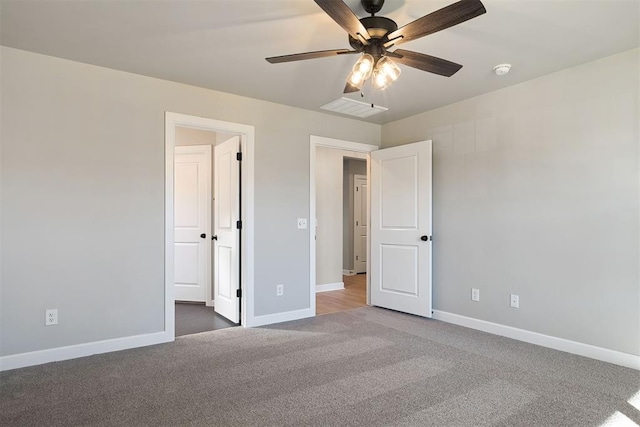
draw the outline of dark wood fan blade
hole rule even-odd
[[[348,33],[354,38],[366,44],[366,41],[370,39],[370,37],[367,30],[350,8],[341,0],[314,0],[326,13]]]
[[[394,61],[414,68],[448,77],[450,77],[462,68],[462,65],[451,62],[440,58],[402,49],[396,49],[393,53]],[[401,55],[401,57],[395,56],[396,55]]]
[[[387,39],[392,41],[396,38],[394,45],[412,40],[437,32],[456,25],[483,14],[487,11],[480,0],[461,0],[416,20],[387,35]]]
[[[272,57],[266,58],[266,61],[273,64],[278,63],[288,62],[311,59],[320,58],[339,55],[346,54],[353,54],[359,52],[345,49],[337,49],[331,50],[318,51],[295,54],[279,56]]]

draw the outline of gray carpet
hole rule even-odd
[[[176,337],[209,331],[212,331],[237,326],[237,325],[225,318],[215,312],[213,307],[208,307],[203,304],[193,303],[181,303],[175,302],[175,335]]]
[[[232,328],[178,338],[174,343],[101,355],[0,373],[0,426],[27,425],[136,425],[296,426],[312,425],[321,426],[600,426],[613,415],[640,423],[640,412],[627,401],[640,390],[640,372],[440,322],[370,307],[256,329]]]

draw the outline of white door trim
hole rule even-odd
[[[310,290],[309,294],[310,300],[310,310],[315,316],[316,310],[316,242],[315,237],[316,223],[316,180],[315,176],[316,170],[316,147],[326,147],[364,153],[369,153],[379,149],[379,146],[318,136],[314,135],[310,135],[310,201],[309,220],[310,270]],[[369,274],[367,274],[367,304],[369,303]],[[367,176],[369,176],[369,165],[370,161],[368,155],[367,160]],[[369,259],[369,244],[367,250],[367,259]],[[367,273],[369,272],[369,265],[367,265]]]
[[[255,309],[254,302],[254,184],[255,130],[253,126],[170,112],[165,112],[165,311],[165,334],[175,340],[175,309],[173,283],[174,279],[174,255],[173,250],[174,228],[174,162],[175,128],[179,126],[205,130],[240,134],[243,155],[242,176],[242,219],[243,223],[241,260],[242,264],[242,277],[241,286],[243,290],[241,324],[246,327],[254,326]]]

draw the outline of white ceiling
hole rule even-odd
[[[265,57],[319,50],[349,48],[346,33],[311,0],[0,0],[0,41],[1,45],[179,82],[317,111],[323,105],[342,96],[344,81],[356,57],[351,55],[280,64],[267,64]],[[482,0],[488,13],[451,28],[404,44],[401,48],[437,56],[463,65],[462,70],[449,79],[403,66],[400,79],[385,91],[366,90],[363,100],[388,107],[390,111],[362,120],[377,123],[388,122],[636,47],[640,45],[640,0]],[[390,17],[401,26],[454,2],[450,0],[387,0],[379,15]],[[514,64],[510,74],[499,78],[492,73],[493,66],[505,62]],[[357,0],[345,0],[359,17],[367,16]]]

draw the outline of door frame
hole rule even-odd
[[[314,317],[316,314],[316,241],[315,237],[316,223],[316,147],[323,147],[358,152],[367,154],[367,179],[368,197],[370,190],[369,178],[370,172],[370,158],[369,153],[380,149],[379,146],[312,135],[310,135],[310,200],[309,219],[310,271],[310,309]],[[369,287],[369,263],[367,263],[367,275],[366,286],[367,304],[370,304]],[[369,257],[369,245],[367,245],[367,260]],[[370,206],[367,206],[367,215],[369,215]]]
[[[239,135],[243,154],[241,178],[242,229],[241,238],[242,251],[240,256],[241,268],[241,281],[240,285],[243,292],[241,300],[241,326],[250,327],[254,325],[254,186],[255,128],[254,126],[183,114],[170,112],[165,112],[165,250],[164,258],[165,268],[164,304],[165,322],[165,334],[174,340],[175,336],[174,266],[174,161],[175,127],[184,127],[217,132],[234,133]]]

